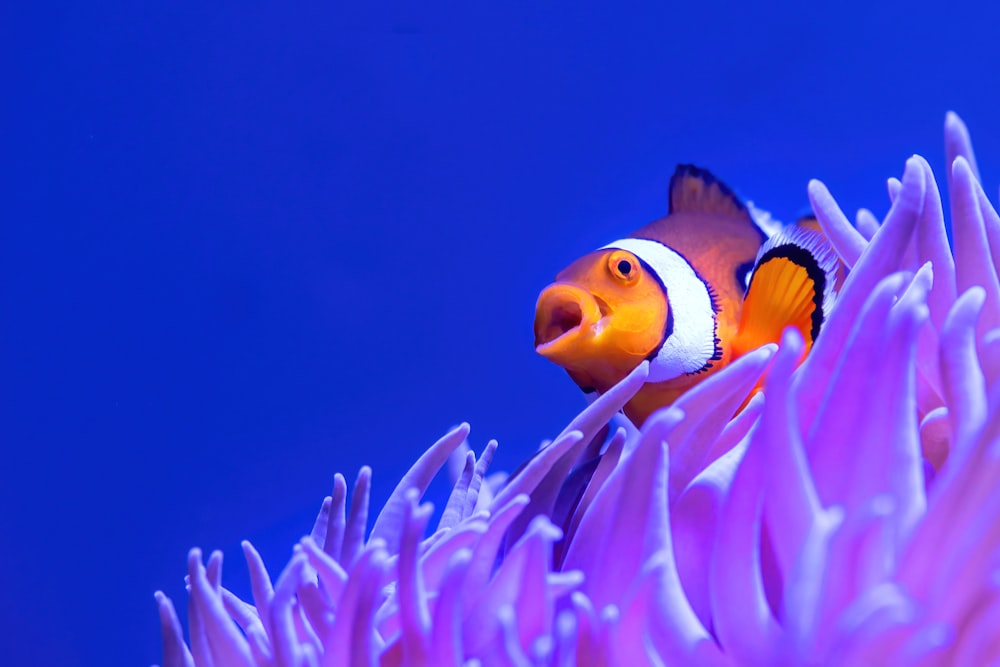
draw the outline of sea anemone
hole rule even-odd
[[[166,667],[269,665],[815,665],[1000,665],[1000,521],[1000,219],[981,188],[967,131],[956,115],[948,114],[945,129],[954,253],[949,246],[939,190],[927,161],[917,155],[907,160],[902,179],[888,182],[892,207],[882,224],[864,210],[852,226],[822,183],[811,181],[807,192],[820,223],[850,273],[818,341],[802,365],[803,341],[790,329],[780,343],[753,351],[700,384],[635,430],[615,416],[646,378],[645,363],[591,405],[510,477],[487,473],[497,443],[491,442],[477,458],[466,443],[469,427],[463,423],[429,448],[399,483],[366,536],[370,470],[362,468],[351,495],[339,474],[310,535],[303,538],[274,584],[253,546],[243,543],[252,583],[253,605],[221,586],[222,553],[189,552],[189,640],[186,644],[171,600],[157,591]],[[426,536],[432,506],[419,502],[434,475],[450,460],[455,484],[435,529]],[[739,409],[764,374],[764,390]]]

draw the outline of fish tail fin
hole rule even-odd
[[[784,329],[791,326],[799,330],[805,342],[807,352],[819,333],[827,313],[833,302],[839,260],[823,234],[798,225],[786,227],[771,237],[759,250],[744,299],[739,326],[734,342],[734,351],[737,356],[771,342],[779,342]]]

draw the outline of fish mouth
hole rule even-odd
[[[557,283],[548,287],[540,294],[536,308],[536,315],[534,328],[536,352],[561,365],[582,355],[581,343],[599,331],[601,321],[610,312],[607,303],[578,286],[566,283]]]
[[[536,347],[548,345],[554,342],[559,338],[570,333],[579,328],[583,320],[583,310],[577,302],[570,302],[557,305],[545,320],[545,324],[536,335]]]

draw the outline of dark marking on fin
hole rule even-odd
[[[739,356],[766,343],[779,342],[785,328],[792,326],[800,332],[808,349],[818,336],[835,297],[833,286],[836,279],[837,257],[822,234],[794,225],[788,225],[770,238],[760,250],[743,303],[738,330],[731,343],[734,355]]]
[[[814,309],[811,315],[811,329],[810,334],[812,341],[816,340],[824,321],[824,312],[823,303],[827,285],[827,274],[812,252],[800,246],[789,243],[774,247],[763,254],[757,263],[759,267],[774,259],[785,258],[804,269],[813,284],[813,297]]]
[[[679,164],[670,180],[669,191],[669,214],[685,212],[702,213],[711,213],[745,218],[754,228],[759,230],[748,209],[731,188],[717,178],[708,170],[689,164]]]

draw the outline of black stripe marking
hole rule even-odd
[[[695,271],[695,275],[703,282],[709,295],[711,304],[713,311],[713,341],[714,347],[713,354],[703,367],[693,372],[695,374],[705,372],[714,366],[713,361],[718,361],[722,359],[723,353],[720,339],[717,334],[718,319],[717,316],[721,309],[717,292],[710,284]]]
[[[674,326],[673,309],[670,302],[667,289],[662,279],[652,267],[644,260],[640,257],[636,256],[643,270],[655,280],[660,287],[664,295],[667,305],[667,310],[664,331],[659,342],[645,359],[652,362],[666,341],[673,332]],[[641,239],[653,241],[662,245],[662,243],[653,239]]]
[[[692,164],[677,164],[668,186],[668,192],[672,194],[675,187],[680,179],[689,176],[702,181],[706,187],[717,185],[722,195],[731,200],[737,209],[742,209],[749,218],[749,211],[744,203],[727,184],[717,178],[708,170]],[[671,195],[669,203],[668,214],[674,213],[673,199]]]
[[[657,243],[675,253],[685,261],[698,279],[705,287],[708,294],[713,312],[713,341],[714,349],[712,355],[700,369],[686,373],[687,375],[698,374],[706,371],[713,367],[713,361],[721,360],[723,353],[720,339],[717,334],[718,322],[717,316],[721,309],[716,291],[694,267],[684,255],[674,248],[665,244],[660,240],[644,237],[630,237]],[[652,363],[669,337],[673,333],[674,325],[674,318],[673,309],[667,288],[660,276],[643,260],[637,256],[643,268],[657,281],[663,291],[667,301],[667,314],[663,337],[659,343],[645,359]]]
[[[767,235],[760,227],[750,212],[746,204],[727,184],[719,179],[710,171],[692,164],[678,164],[670,179],[668,187],[668,215],[674,213],[673,192],[679,181],[685,177],[692,177],[702,181],[706,188],[717,184],[721,193],[734,204],[737,209],[743,214],[760,237],[762,243],[768,239]]]
[[[809,250],[794,244],[784,244],[768,250],[760,259],[757,265],[759,267],[774,259],[784,258],[803,268],[813,283],[813,296],[814,310],[811,316],[812,321],[810,335],[813,342],[817,339],[823,323],[823,297],[826,288],[827,276],[814,255]],[[751,284],[747,290],[748,294],[753,282],[753,277],[751,277]]]

